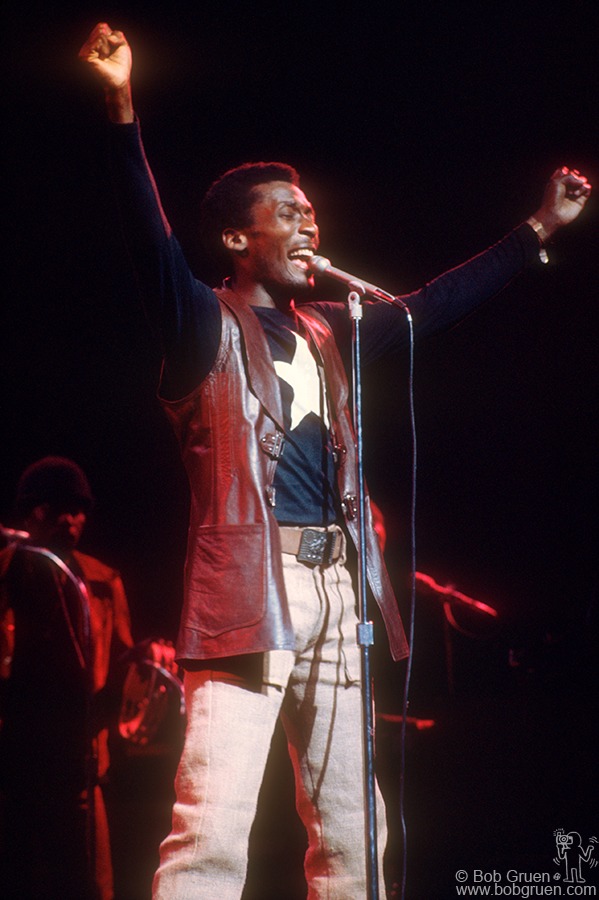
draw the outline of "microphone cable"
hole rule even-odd
[[[412,461],[411,466],[410,537],[410,591],[408,635],[409,654],[407,660],[403,697],[400,735],[399,800],[399,817],[402,853],[402,860],[399,899],[405,900],[405,894],[407,878],[407,828],[405,814],[406,737],[409,705],[409,692],[411,680],[414,645],[416,594],[416,507],[417,485],[417,440],[415,418],[414,379],[414,332],[412,316],[409,309],[405,308],[409,329],[409,356],[408,395]]]

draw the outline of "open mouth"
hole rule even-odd
[[[314,255],[314,251],[308,247],[302,247],[292,250],[288,255],[288,257],[292,262],[296,266],[304,271],[307,271],[312,259]]]

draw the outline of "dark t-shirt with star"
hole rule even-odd
[[[284,450],[278,462],[274,482],[276,493],[275,516],[280,523],[299,525],[328,525],[336,520],[335,473],[332,443],[329,428],[329,417],[324,386],[319,376],[315,359],[310,350],[308,336],[303,334],[295,319],[275,309],[253,308],[265,331],[280,385],[285,431]]]

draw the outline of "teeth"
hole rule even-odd
[[[296,258],[306,260],[306,261],[311,260],[314,254],[312,250],[308,248],[301,248],[290,252],[289,258],[294,259]]]

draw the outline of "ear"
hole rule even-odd
[[[50,509],[50,505],[47,503],[43,503],[34,507],[30,514],[30,519],[38,525],[42,524],[48,517]]]
[[[238,255],[246,256],[248,243],[246,233],[237,229],[231,228],[227,228],[222,233],[221,237],[223,244],[227,250]]]
[[[49,515],[50,507],[48,503],[45,503],[36,505],[25,519],[23,523],[26,530],[30,532],[34,536],[39,536],[39,531],[44,525]]]

